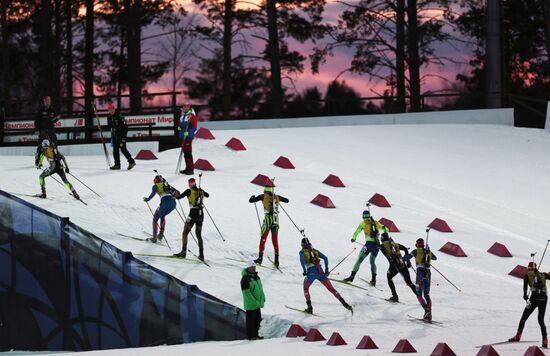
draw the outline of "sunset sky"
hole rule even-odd
[[[431,75],[423,82],[422,92],[433,92],[450,88],[456,75],[467,70],[466,62],[472,53],[471,49],[462,44],[456,43],[437,44],[437,50],[439,55],[452,58],[462,64],[449,63],[444,66],[430,65],[421,69],[421,75]],[[333,57],[328,58],[327,63],[320,68],[320,73],[315,75],[311,74],[310,63],[306,61],[304,72],[293,79],[298,91],[315,85],[324,93],[328,83],[332,80],[349,65],[353,50],[340,49]],[[365,75],[355,75],[346,73],[338,79],[345,81],[363,96],[376,96],[383,93],[386,84],[378,79],[371,79]],[[325,9],[325,20],[335,21],[345,6],[335,0],[328,0]],[[307,57],[312,51],[313,43],[298,44],[291,42],[291,48],[298,49]],[[167,76],[153,86],[159,90],[165,90],[170,88],[171,77]],[[188,12],[199,12],[198,8],[189,0],[179,0]],[[290,81],[286,80],[283,84],[290,87]],[[260,3],[256,0],[250,0],[249,2]]]

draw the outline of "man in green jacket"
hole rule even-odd
[[[246,323],[247,335],[249,340],[255,340],[264,339],[258,333],[261,321],[261,310],[264,306],[265,300],[265,296],[262,285],[261,280],[256,271],[256,264],[252,259],[247,262],[246,268],[242,270],[241,288],[243,296],[243,302],[246,313]]]

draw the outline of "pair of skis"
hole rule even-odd
[[[276,270],[280,272],[280,273],[284,273],[283,272],[280,268],[275,266],[274,262],[272,261],[270,257],[267,258],[273,263],[273,267],[267,266],[260,264],[256,264],[257,267],[259,267],[272,270]],[[228,260],[245,263],[247,262],[246,260],[242,259],[233,258],[225,256],[224,258]]]
[[[46,199],[48,198],[43,198],[41,194],[30,194],[18,193],[14,193],[12,194],[23,196],[37,198]],[[78,198],[71,193],[67,193],[70,195],[74,198],[79,201],[83,204],[87,206],[88,204],[79,197],[80,198]]]
[[[484,346],[492,346],[508,344],[521,343],[537,343],[537,341],[529,340],[531,341],[504,341],[492,343],[481,345],[475,346],[476,348],[480,348]]]
[[[420,318],[407,314],[407,315],[411,321],[416,322],[420,322],[428,324],[430,324],[438,326],[443,326],[443,323],[438,321],[430,320],[422,318]]]
[[[186,260],[204,264],[208,267],[212,267],[205,261],[203,261],[199,259],[197,255],[195,255],[192,251],[188,250],[189,254],[190,253],[197,258],[184,258],[172,255],[158,254],[136,254],[134,255],[149,257],[155,257],[162,258],[175,259]],[[143,242],[149,242],[150,240],[145,238],[141,238],[133,236],[120,233],[117,233],[117,235]]]
[[[351,282],[345,281],[344,279],[340,279],[330,278],[329,276],[329,280],[347,285],[353,287],[367,291],[371,290],[370,287],[371,288],[374,288],[380,291],[384,291],[383,290],[375,286],[370,285],[370,283],[363,279],[360,279],[366,282],[367,284],[370,288],[369,288],[363,287],[358,285]]]
[[[307,315],[310,315],[318,317],[324,317],[320,315],[315,313],[310,313],[308,312],[304,309],[297,308],[286,305],[285,306],[285,307],[291,310],[303,313]],[[353,317],[354,312],[353,309],[347,309],[351,312],[351,313]]]

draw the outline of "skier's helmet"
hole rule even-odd
[[[416,240],[415,246],[418,248],[424,248],[425,246],[424,239],[422,238],[420,238]]]
[[[388,241],[390,238],[388,233],[387,232],[383,232],[381,235],[381,241]]]
[[[50,147],[51,147],[50,141],[48,139],[44,139],[41,144],[41,145],[43,148]]]
[[[303,247],[310,247],[311,245],[311,244],[308,238],[303,238],[301,241],[302,248]]]
[[[162,180],[162,176],[158,175],[156,175],[153,181],[155,184],[162,183],[163,179]]]
[[[362,214],[363,219],[366,219],[370,217],[370,211],[368,210],[364,210]]]

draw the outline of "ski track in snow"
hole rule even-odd
[[[371,207],[374,217],[392,219],[402,232],[393,234],[395,240],[412,249],[417,237],[425,237],[425,227],[436,217],[444,218],[455,232],[451,234],[430,231],[430,245],[439,258],[433,264],[463,291],[459,292],[432,270],[433,319],[443,323],[443,327],[409,321],[407,314],[421,317],[422,309],[399,275],[393,278],[402,303],[395,304],[365,295],[364,290],[339,283],[333,285],[355,309],[353,317],[318,281],[310,288],[316,317],[289,310],[284,305],[305,309],[298,255],[301,236],[281,209],[279,238],[282,272],[259,267],[267,298],[261,334],[273,339],[260,341],[210,342],[140,349],[105,351],[100,353],[133,354],[170,354],[279,355],[285,353],[327,355],[350,354],[363,335],[370,335],[381,349],[366,354],[389,354],[400,338],[408,338],[420,354],[429,354],[438,342],[447,342],[457,354],[475,355],[475,345],[501,341],[513,335],[525,304],[521,298],[521,280],[507,275],[517,264],[527,264],[530,253],[537,251],[536,260],[540,259],[550,228],[550,135],[541,130],[479,125],[382,125],[367,126],[227,131],[215,131],[216,141],[194,140],[194,158],[208,159],[217,170],[203,173],[202,187],[212,195],[204,202],[227,241],[222,241],[206,214],[203,230],[206,260],[212,268],[194,262],[136,255],[141,254],[171,254],[180,250],[183,222],[175,211],[168,216],[165,234],[172,250],[165,245],[140,242],[116,234],[145,238],[152,231],[151,214],[141,198],[150,194],[155,168],[178,190],[186,190],[188,177],[174,175],[178,150],[160,152],[158,161],[140,161],[132,171],[107,171],[103,156],[67,156],[71,172],[97,191],[102,197],[95,196],[73,178],[68,177],[88,206],[78,203],[56,182],[47,178],[48,199],[21,197],[61,216],[69,216],[72,221],[144,261],[233,304],[243,306],[239,283],[243,263],[224,258],[242,259],[256,257],[259,239],[259,227],[253,204],[248,203],[249,195],[261,193],[262,188],[249,182],[259,173],[276,178],[276,193],[291,199],[284,207],[317,248],[328,255],[331,269],[356,246],[356,251],[334,271],[333,278],[345,278],[351,270],[361,246],[349,242],[360,220],[366,202],[376,191],[386,196],[393,208]],[[2,157],[3,169],[0,188],[9,192],[32,194],[39,191],[38,171],[30,168],[34,157]],[[318,328],[328,340],[333,331],[339,331],[349,345],[335,348],[283,337],[291,323]],[[384,291],[368,288],[371,295],[385,298],[390,296],[385,274],[389,264],[380,253],[378,257],[378,284]],[[469,257],[457,258],[436,251],[448,241],[460,244]],[[536,315],[531,315],[522,337],[527,340],[540,340]],[[496,241],[505,244],[515,257],[500,258],[485,252]],[[495,347],[501,355],[523,354],[529,344],[508,344]],[[308,202],[319,193],[330,196],[337,209],[323,209]],[[223,146],[232,136],[241,139],[248,151],[234,152]],[[321,183],[328,174],[339,175],[347,188],[334,188]],[[289,157],[296,170],[283,170],[271,164],[281,155]],[[358,273],[358,277],[371,278],[367,258]],[[188,245],[191,251],[199,253],[194,240],[190,237]],[[265,254],[273,255],[272,243],[268,237]],[[149,203],[154,211],[160,200],[156,197]],[[187,201],[181,200],[184,211],[188,213]],[[271,267],[271,262],[264,257],[264,266]],[[366,287],[358,278],[356,284]]]

